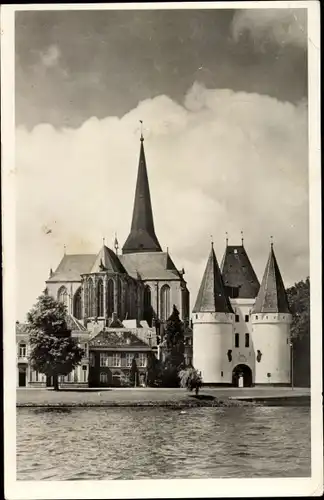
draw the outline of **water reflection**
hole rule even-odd
[[[18,409],[17,446],[18,479],[33,480],[49,479],[53,480],[98,479],[188,478],[245,477],[289,477],[310,475],[310,413],[308,408],[245,407],[241,408],[194,408],[186,410],[184,414],[180,411],[160,408],[71,409],[67,412],[45,411],[23,408]]]

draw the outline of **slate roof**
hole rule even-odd
[[[238,288],[238,298],[254,298],[257,296],[260,286],[259,282],[245,249],[243,245],[231,246],[233,245],[227,245],[222,261],[221,270],[225,287],[231,287]]]
[[[59,265],[53,275],[45,282],[66,281],[81,281],[81,274],[89,273],[96,259],[96,255],[92,254],[77,254],[73,255],[64,255]]]
[[[127,273],[121,262],[118,258],[114,251],[107,247],[108,246],[103,245],[103,246],[98,254],[92,267],[90,272],[93,273],[104,271],[112,272],[117,273]]]
[[[150,193],[145,156],[143,141],[145,140],[141,137],[140,153],[136,189],[135,193],[131,231],[124,245],[122,250],[124,254],[135,252],[160,252],[161,248],[155,233]]]
[[[67,316],[66,321],[68,329],[72,331],[86,331],[87,333],[87,328],[83,325],[81,321],[80,321],[72,315],[70,314],[68,315]]]
[[[134,277],[136,279],[148,280],[152,279],[161,280],[180,280],[182,279],[171,258],[167,252],[147,252],[143,253],[132,253],[120,255],[119,258],[130,276]]]
[[[144,342],[140,339],[133,333],[129,331],[125,331],[116,329],[117,330],[108,330],[102,331],[95,336],[90,339],[89,344],[90,347],[107,347],[126,348],[124,349],[131,348],[150,349],[147,343]]]
[[[226,294],[222,277],[215,253],[212,245],[205,270],[197,297],[193,312],[219,312],[232,313],[233,311],[229,300]]]
[[[16,334],[19,335],[24,335],[29,334],[27,324],[25,323],[16,322]]]
[[[290,313],[289,305],[286,292],[282,278],[272,245],[261,284],[261,285],[252,313]]]

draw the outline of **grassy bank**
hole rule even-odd
[[[309,395],[303,391],[282,390],[262,389],[248,389],[244,390],[203,388],[201,394],[197,397],[183,389],[162,389],[139,388],[135,389],[63,389],[56,391],[49,389],[17,389],[17,407],[147,407],[167,407],[180,408],[203,407],[236,407],[256,405],[274,405],[279,406],[309,404]]]

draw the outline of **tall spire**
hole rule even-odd
[[[228,298],[225,292],[225,288],[214,250],[213,246],[213,242],[211,242],[211,248],[204,274],[202,280],[193,312],[218,312],[233,313],[232,308]]]
[[[157,252],[162,251],[158,240],[155,233],[149,186],[146,163],[144,148],[144,138],[141,130],[139,163],[135,195],[131,228],[131,231],[123,247],[123,253],[152,252]]]
[[[289,313],[290,311],[287,296],[284,285],[274,251],[272,238],[271,236],[270,251],[268,260],[261,284],[259,292],[256,299],[255,305],[252,312],[255,313]]]

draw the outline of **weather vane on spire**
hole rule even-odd
[[[105,245],[105,237],[102,238],[103,242],[104,247]]]
[[[273,236],[270,236],[270,243],[272,249],[273,247]]]
[[[64,243],[64,255],[66,255],[66,246]]]
[[[228,232],[225,233],[226,237],[226,246],[228,246],[228,240],[229,242],[228,236]]]
[[[141,126],[141,135],[140,139],[143,143],[144,139],[143,134],[143,121],[141,120],[139,120],[141,125],[140,128]]]
[[[115,250],[117,256],[118,252],[119,245],[117,237],[117,233],[115,233],[115,234],[114,246]]]
[[[214,246],[213,235],[210,235],[211,241],[211,246],[213,247]]]
[[[242,230],[241,233],[241,237],[242,247],[244,243],[244,235]]]

